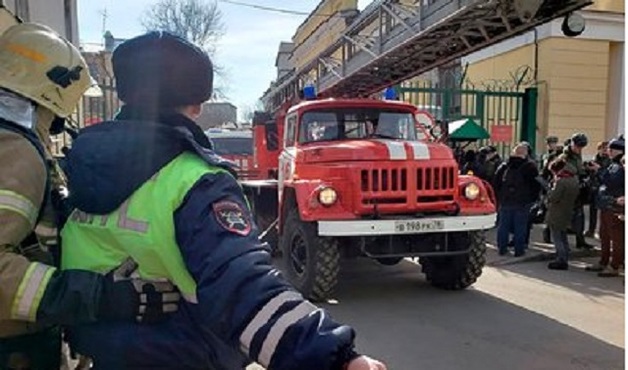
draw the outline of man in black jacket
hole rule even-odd
[[[514,233],[515,257],[523,256],[525,252],[525,246],[527,233],[529,209],[536,199],[539,193],[539,184],[536,180],[538,170],[535,164],[528,159],[528,149],[524,144],[519,144],[514,149],[509,159],[498,168],[493,185],[497,195],[499,207],[498,212],[498,221],[497,242],[500,255],[507,255],[508,235]]]
[[[625,171],[621,161],[624,155],[625,147],[625,142],[622,136],[609,142],[611,162],[607,168],[602,169],[598,163],[591,166],[594,170],[600,170],[597,174],[599,179],[600,185],[598,192],[598,199],[601,216],[600,235],[602,252],[600,262],[596,265],[587,267],[587,270],[599,272],[598,276],[605,277],[612,277],[619,276],[619,269],[624,262],[624,248],[625,244],[624,223],[617,216],[625,207],[619,202],[619,198],[625,196]]]

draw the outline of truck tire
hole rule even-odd
[[[284,231],[281,240],[282,260],[287,279],[307,298],[313,301],[323,301],[328,298],[336,286],[339,270],[340,255],[337,241],[332,238],[318,237],[316,224],[301,221],[298,212],[293,210],[289,214],[283,229]]]
[[[486,261],[486,254],[485,231],[476,231],[467,233],[458,233],[452,236],[451,241],[470,248],[469,253],[460,255],[452,256],[424,257],[420,257],[420,263],[428,281],[435,287],[447,290],[459,290],[464,289],[473,284],[481,274]]]

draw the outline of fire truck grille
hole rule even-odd
[[[416,170],[417,186],[417,190],[421,191],[440,190],[452,190],[455,186],[454,182],[455,178],[454,175],[457,170],[453,167],[434,167],[430,168],[419,168]]]
[[[361,170],[361,190],[365,192],[387,192],[406,191],[408,184],[408,173],[407,169],[374,169],[370,170]]]

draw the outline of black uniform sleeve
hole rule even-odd
[[[114,280],[112,272],[106,275],[94,272],[81,270],[68,270],[62,271],[56,270],[48,281],[36,314],[37,323],[53,325],[73,325],[89,323],[101,320],[118,321],[116,320],[134,321],[139,317],[148,321],[153,320],[158,321],[166,318],[168,313],[161,311],[165,302],[155,301],[142,302],[140,296],[148,292],[139,291],[130,279]]]
[[[349,327],[334,322],[324,310],[318,308],[302,298],[282,277],[279,271],[272,266],[269,252],[258,240],[258,232],[239,186],[233,177],[224,172],[205,176],[197,182],[175,214],[176,238],[189,271],[197,283],[197,297],[201,316],[198,330],[207,330],[221,338],[230,346],[241,349],[249,358],[270,369],[277,370],[297,369],[306,370],[342,369],[348,360],[356,355],[353,349],[354,331]]]
[[[55,325],[72,325],[93,322],[97,320],[103,276],[99,274],[86,271],[74,270],[69,270],[65,271],[55,271],[51,277],[43,296],[37,312],[37,323]]]

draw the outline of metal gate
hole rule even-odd
[[[486,145],[490,143],[497,147],[502,155],[507,154],[517,142],[528,141],[534,149],[536,142],[536,118],[537,88],[528,88],[523,91],[516,91],[512,89],[498,87],[488,90],[477,90],[470,87],[465,87],[457,89],[448,89],[435,87],[428,83],[415,83],[401,86],[397,88],[401,100],[411,103],[428,112],[438,120],[449,122],[465,118],[471,118],[491,133],[493,126],[512,126],[512,138],[508,142],[498,141],[493,138],[481,141],[478,145]]]

